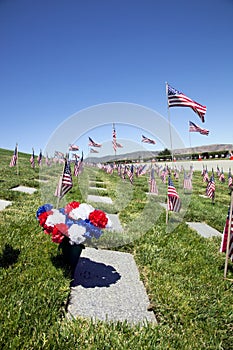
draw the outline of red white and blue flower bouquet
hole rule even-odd
[[[51,236],[52,241],[59,244],[59,249],[63,250],[62,251],[65,259],[73,268],[76,264],[83,248],[85,248],[84,243],[88,243],[93,238],[98,239],[103,233],[103,229],[111,227],[111,222],[106,213],[93,207],[88,204],[75,201],[69,203],[63,208],[56,209],[50,204],[44,204],[38,208],[36,215],[40,225],[45,233]]]

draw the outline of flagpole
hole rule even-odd
[[[190,146],[191,158],[191,162],[192,160],[192,152],[191,139],[191,133],[189,130],[189,142]]]
[[[62,172],[59,177],[59,181],[57,187],[58,185],[58,191],[59,189],[57,196],[57,200],[56,209],[60,208],[59,207],[59,205],[61,197],[62,181],[63,176],[65,169],[67,157],[67,153],[66,156]]]
[[[168,100],[168,84],[166,81],[166,89],[167,103],[168,117],[169,127],[170,143],[171,149],[172,161],[173,163],[173,151],[172,138],[171,127],[170,116],[170,112]]]
[[[228,256],[229,252],[230,238],[231,229],[232,223],[232,218],[233,202],[233,190],[231,190],[231,194],[230,209],[228,225],[228,234],[227,241],[226,254],[225,265],[224,274],[224,278],[226,278],[227,271],[228,265],[228,261],[229,257]]]
[[[167,197],[167,202],[166,215],[166,226],[168,223],[169,212],[168,207],[168,195]]]
[[[56,209],[60,208],[59,207],[60,200],[61,186],[62,178],[62,174],[60,174],[59,179],[58,185],[57,185],[59,189],[59,195],[57,197]]]
[[[18,158],[18,142],[16,145],[17,149],[17,153],[16,158],[17,156],[16,160],[17,170],[17,175],[19,175],[19,171]]]

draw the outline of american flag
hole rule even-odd
[[[222,168],[219,178],[219,181],[223,183],[225,182],[225,178],[224,173]]]
[[[131,185],[133,183],[134,173],[134,166],[132,165],[131,164],[130,168],[127,169],[127,174],[129,178]]]
[[[229,168],[228,179],[228,187],[231,187],[233,183],[232,174],[231,176],[231,171]]]
[[[78,151],[79,150],[79,146],[78,146],[74,144],[70,144],[69,146],[69,150],[72,151]]]
[[[170,211],[179,212],[181,208],[181,202],[180,198],[172,181],[169,175],[168,182],[168,210]]]
[[[100,153],[98,151],[93,148],[91,148],[90,151],[90,153]]]
[[[30,158],[31,167],[34,168],[35,166],[35,162],[34,149],[32,149],[32,154]]]
[[[116,147],[119,148],[123,148],[123,145],[117,142],[116,143]]]
[[[96,143],[93,139],[89,137],[89,144],[88,145],[92,147],[102,147],[102,145],[98,143]]]
[[[116,133],[115,126],[113,123],[112,138],[112,142],[114,151],[116,152],[117,146],[116,137]]]
[[[126,179],[127,171],[127,167],[125,164],[124,169],[121,173],[122,180],[123,178],[125,180]]]
[[[55,151],[54,153],[54,157],[63,158],[64,158],[65,155],[63,155],[65,154],[59,151]]]
[[[233,261],[233,220],[232,218],[231,220],[231,224],[229,221],[230,208],[229,207],[227,217],[223,232],[221,245],[220,248],[220,252],[226,252],[227,248],[228,232],[229,226],[230,224],[230,234],[229,251],[229,255],[228,253],[229,258]],[[233,218],[233,216],[231,217]]]
[[[50,160],[48,156],[48,154],[46,154],[46,157],[45,162],[47,166],[50,166]]]
[[[215,193],[215,184],[214,175],[212,174],[206,188],[206,195],[210,198],[214,199]]]
[[[74,176],[78,176],[82,170],[83,160],[83,153],[82,151],[82,155],[80,160],[79,161],[77,157],[75,160],[74,169]]]
[[[153,167],[151,170],[149,182],[149,192],[151,193],[158,194],[158,189],[156,185],[155,176],[155,170]]]
[[[13,156],[12,156],[9,166],[12,167],[16,166],[18,157],[18,145],[16,144]]]
[[[147,166],[145,163],[143,166],[142,164],[139,168],[138,166],[137,172],[138,176],[142,176],[142,175],[146,174],[147,170]]]
[[[168,107],[188,107],[192,108],[194,112],[198,114],[202,121],[203,122],[205,121],[204,118],[206,111],[206,106],[204,106],[191,99],[185,95],[181,92],[172,87],[168,84],[167,85]]]
[[[192,190],[192,182],[191,175],[185,173],[187,172],[184,172],[184,173],[184,179],[183,188],[185,189]]]
[[[189,132],[198,132],[203,135],[209,135],[209,130],[202,128],[194,123],[190,121],[189,122]]]
[[[42,152],[41,149],[37,159],[39,167],[41,165],[42,159]]]
[[[203,182],[209,182],[209,178],[208,171],[206,168],[204,171],[203,178]]]
[[[114,165],[112,164],[108,164],[106,167],[106,172],[111,175],[113,174],[114,170]]]
[[[143,135],[142,134],[142,138],[141,142],[151,144],[156,144],[156,141],[147,137]]]
[[[73,187],[72,177],[71,173],[70,162],[66,159],[63,173],[60,179],[59,178],[59,182],[55,192],[55,196],[61,198]]]

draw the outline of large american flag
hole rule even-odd
[[[168,210],[170,211],[179,212],[181,208],[181,201],[179,196],[174,185],[172,180],[171,179],[169,175],[168,182]]]
[[[103,144],[96,143],[93,139],[89,137],[89,144],[88,145],[92,147],[101,147],[102,145]]]
[[[142,134],[142,138],[141,142],[151,144],[156,144],[156,141],[147,137],[143,135]]]
[[[189,132],[198,132],[203,135],[209,135],[209,130],[202,128],[191,121],[189,121]]]
[[[231,218],[231,224],[229,219],[230,209],[229,207],[227,217],[223,232],[221,244],[220,248],[220,252],[226,252],[227,248],[228,232],[229,226],[230,224],[230,238],[229,247],[229,251],[228,255],[231,260],[233,261],[233,221]]]
[[[158,189],[156,184],[155,175],[155,169],[152,167],[150,175],[149,184],[149,192],[151,193],[158,194]]]
[[[214,199],[215,193],[215,184],[214,175],[212,174],[206,188],[206,195],[210,198]]]
[[[9,166],[12,167],[16,166],[18,157],[18,145],[16,144],[13,156],[12,156]]]
[[[204,106],[200,104],[188,97],[186,95],[167,84],[168,107],[188,107],[192,108],[194,112],[198,114],[202,121],[203,122],[205,121],[204,118],[206,111],[206,106]]]
[[[70,162],[66,159],[63,173],[60,179],[59,178],[59,182],[55,192],[55,196],[61,198],[73,187],[72,177],[71,173]]]

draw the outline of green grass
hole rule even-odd
[[[55,201],[52,194],[62,167],[57,166],[43,169],[31,169],[29,161],[30,155],[19,153],[19,173],[9,165],[12,152],[0,149],[0,199],[12,200],[12,205],[0,212],[0,343],[1,349],[159,349],[214,349],[231,349],[233,341],[233,283],[223,279],[225,255],[219,253],[220,238],[205,239],[186,226],[185,221],[204,221],[221,232],[224,226],[229,202],[227,184],[220,184],[216,179],[216,199],[214,205],[207,199],[198,196],[204,194],[206,185],[202,181],[200,172],[195,172],[193,183],[194,188],[180,225],[176,225],[174,230],[167,232],[165,222],[165,212],[158,203],[166,198],[158,178],[157,182],[161,189],[159,197],[154,197],[147,209],[147,216],[157,215],[156,221],[144,234],[140,236],[140,225],[145,225],[145,207],[147,200],[148,178],[144,176],[136,179],[133,187],[127,183],[123,186],[116,173],[111,176],[101,171],[86,170],[79,179],[74,178],[74,188],[65,196],[64,203],[73,200],[86,200],[87,192],[87,181],[91,175],[98,181],[102,180],[106,183],[107,193],[115,200],[112,212],[119,213],[122,223],[126,227],[128,238],[135,234],[136,239],[127,245],[116,248],[133,254],[150,299],[151,307],[157,318],[158,325],[131,326],[126,323],[118,323],[93,322],[80,317],[73,321],[68,321],[65,315],[65,307],[69,295],[71,274],[69,268],[63,264],[57,245],[52,243],[49,236],[45,235],[39,227],[35,217],[36,210],[47,196]],[[17,185],[34,186],[39,190],[32,195],[9,191]],[[51,179],[48,184],[39,185],[38,178]],[[229,262],[228,277],[233,278],[232,262]],[[171,219],[176,219],[176,214],[171,213]],[[103,205],[105,211],[111,208],[107,205]],[[131,225],[135,220],[138,225]]]

